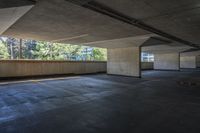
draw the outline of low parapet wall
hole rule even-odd
[[[154,63],[152,62],[142,62],[141,64],[142,70],[153,70],[154,68]]]
[[[106,62],[98,61],[49,61],[31,60],[0,60],[0,77],[16,77],[35,76],[51,75],[76,74],[85,74],[102,72],[106,72]]]
[[[200,68],[200,55],[196,57],[196,67],[199,68]]]

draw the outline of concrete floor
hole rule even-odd
[[[63,79],[41,81],[37,80],[15,84],[0,84],[0,133],[6,133],[10,132],[21,133],[199,133],[200,131],[200,71],[185,70],[187,71],[176,72],[168,71],[146,71],[142,73],[144,78],[140,79],[128,77],[106,75],[102,74],[98,75],[90,75],[70,77]]]

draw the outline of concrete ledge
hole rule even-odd
[[[154,68],[154,62],[141,62],[141,69],[144,70],[153,70]]]
[[[156,71],[181,71],[179,70],[175,70],[171,69],[173,70],[169,69],[153,69]]]
[[[196,70],[200,70],[200,68],[181,68],[180,71],[191,71]]]
[[[52,61],[31,60],[30,60],[0,60],[0,78],[13,77],[27,77],[52,75],[56,75],[75,74],[86,74],[93,73],[106,72],[106,64],[108,63],[101,61],[99,62],[97,61]]]
[[[138,78],[142,78],[142,76],[130,76],[126,75],[114,74],[106,74],[109,75],[114,76],[127,77]]]
[[[18,62],[19,63],[20,62],[25,63],[23,62],[32,63],[36,63],[40,62],[47,63],[47,62],[54,63],[68,63],[66,62],[80,63],[80,62],[83,63],[106,63],[106,61],[69,61],[65,60],[67,61],[63,60],[26,60],[22,59],[24,60],[0,60],[0,64],[2,62],[8,62],[6,63],[10,62],[13,63],[14,62]]]

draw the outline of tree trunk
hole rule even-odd
[[[13,44],[11,42],[10,47],[11,55],[11,59],[14,59],[13,54],[14,54],[13,51]]]
[[[20,39],[19,44],[19,59],[20,59],[24,58],[22,56],[22,42],[23,44],[22,39]]]

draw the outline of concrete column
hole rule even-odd
[[[20,59],[24,58],[22,56],[22,46],[23,40],[21,38],[19,41],[19,59]]]
[[[180,60],[180,64],[181,68],[197,68],[197,61],[196,56],[181,56]]]
[[[154,69],[157,70],[180,70],[180,54],[178,53],[169,53],[165,54],[155,54],[154,57]]]
[[[195,67],[200,68],[200,55],[196,57],[196,60],[197,66]]]
[[[108,55],[107,68],[107,72],[108,74],[121,75],[128,76],[141,77],[141,64],[140,60],[141,56],[141,47],[129,47],[125,48],[120,48],[108,49]]]

